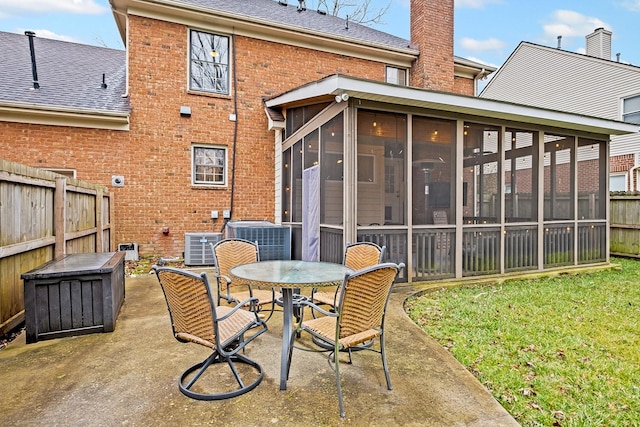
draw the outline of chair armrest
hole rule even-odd
[[[316,310],[323,314],[323,315],[333,317],[338,317],[338,313],[336,312],[330,312],[325,310],[312,302],[312,301],[308,300],[307,300],[300,301],[301,306],[302,305],[311,307],[313,310]],[[301,316],[301,320],[302,322],[302,318]]]
[[[224,320],[232,315],[246,305],[255,304],[259,303],[259,299],[255,297],[250,297],[252,298],[248,298],[234,306],[231,311],[226,314],[218,319],[219,320]]]

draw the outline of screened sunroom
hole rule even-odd
[[[276,222],[292,226],[292,253],[294,258],[341,262],[345,243],[368,240],[386,247],[385,259],[406,264],[401,280],[410,282],[548,269],[608,262],[608,136],[639,131],[636,125],[488,100],[333,75],[265,101],[271,129],[276,130]]]

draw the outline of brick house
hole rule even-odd
[[[585,260],[578,257],[577,230],[583,226],[575,212],[548,217],[570,242],[563,250],[572,254],[558,263],[546,263],[543,211],[556,196],[569,198],[568,206],[578,205],[576,184],[566,183],[569,190],[551,194],[541,190],[543,145],[549,138],[572,153],[585,144],[597,147],[598,159],[606,158],[608,134],[632,132],[637,128],[604,120],[474,98],[476,82],[494,69],[453,56],[453,0],[412,0],[411,42],[335,17],[272,0],[232,1],[174,1],[112,0],[113,14],[126,45],[126,52],[39,39],[34,42],[40,88],[33,89],[28,37],[0,32],[0,44],[9,45],[17,57],[1,78],[11,85],[0,97],[1,158],[75,174],[78,178],[106,185],[115,193],[116,242],[138,242],[141,255],[181,256],[185,249],[185,233],[222,231],[224,210],[232,220],[264,219],[292,226],[295,257],[300,255],[301,232],[299,183],[304,168],[320,163],[325,184],[321,188],[324,223],[321,231],[322,259],[338,260],[345,241],[374,240],[389,247],[389,258],[409,265],[404,280],[423,280],[607,261],[605,245],[607,216],[603,188],[597,185],[589,202],[600,238],[595,255]],[[526,257],[512,265],[505,261],[506,232],[517,230],[522,241],[535,241]],[[533,171],[512,173],[505,158],[514,155]],[[524,184],[506,195],[500,190],[517,176]],[[67,86],[54,86],[54,79],[66,77]],[[65,73],[49,72],[62,64]],[[221,212],[215,220],[210,212]]]

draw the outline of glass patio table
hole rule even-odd
[[[233,267],[230,271],[232,281],[241,284],[251,285],[258,288],[265,289],[280,288],[282,293],[283,313],[283,333],[281,359],[280,390],[286,390],[286,382],[288,377],[295,332],[292,326],[294,289],[333,286],[341,285],[346,274],[354,272],[350,268],[335,263],[294,260],[271,260],[245,264]]]

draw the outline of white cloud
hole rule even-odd
[[[0,17],[6,17],[11,15],[15,16],[22,15],[29,13],[65,13],[95,15],[107,12],[107,8],[99,4],[94,0],[23,0],[19,1],[13,0],[0,0],[0,10],[2,10]]]
[[[622,7],[623,7],[633,12],[640,12],[640,0],[626,0],[628,1],[624,1],[621,3]]]
[[[499,51],[505,48],[506,44],[502,41],[498,39],[494,38],[490,38],[485,40],[479,40],[465,37],[460,39],[459,44],[461,48],[471,51],[476,52]]]
[[[485,7],[486,5],[494,3],[494,4],[498,4],[502,3],[502,0],[454,0],[454,4],[456,8],[462,8],[481,9]]]
[[[500,66],[495,64],[494,64],[482,59],[476,57],[470,56],[466,56],[465,59],[476,62],[480,64],[488,65],[489,66],[498,68]]]
[[[602,27],[611,31],[611,26],[598,18],[583,15],[577,12],[568,10],[557,10],[552,13],[550,22],[543,25],[544,34],[547,41],[557,39],[557,36],[568,37],[584,37],[592,32],[597,28]]]
[[[31,28],[27,29],[19,29],[14,32],[21,34],[28,30],[33,31],[37,37],[42,38],[71,42],[79,43],[83,43],[83,41],[69,36],[57,34],[49,30],[43,29],[34,29]]]

